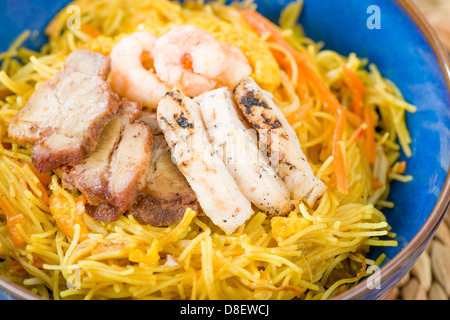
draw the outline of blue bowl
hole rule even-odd
[[[434,234],[448,206],[450,199],[450,184],[448,177],[450,158],[450,66],[448,57],[433,31],[415,7],[406,0],[373,0],[369,2],[358,0],[306,0],[300,21],[308,37],[316,41],[322,41],[327,49],[334,50],[344,55],[354,52],[360,57],[365,57],[377,65],[383,75],[398,85],[406,100],[418,107],[418,112],[407,116],[407,124],[411,132],[413,156],[407,160],[408,174],[414,175],[414,181],[405,184],[393,182],[390,200],[396,203],[395,209],[384,211],[397,236],[399,247],[375,249],[370,254],[375,258],[383,251],[388,257],[380,270],[336,299],[381,299],[390,291],[414,264]],[[46,40],[41,31],[57,12],[64,8],[69,0],[7,0],[0,3],[0,51],[4,50],[25,28],[37,32],[26,45],[32,48],[39,48]],[[5,280],[0,280],[0,299],[32,299],[37,297]],[[259,11],[272,20],[277,21],[281,10],[289,1],[268,1],[256,1]]]

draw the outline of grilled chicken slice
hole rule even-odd
[[[302,150],[299,142],[293,130],[280,110],[273,101],[271,95],[267,92],[261,89],[252,78],[248,77],[239,82],[234,90],[234,94],[240,108],[250,124],[258,131],[260,140],[260,146],[265,150],[271,161],[272,166],[276,167],[278,173],[285,183],[290,191],[293,198],[297,200],[304,200],[308,205],[312,206],[317,200],[325,192],[326,188],[322,181],[315,176]]]
[[[61,175],[64,187],[80,190],[86,196],[88,204],[88,212],[98,220],[112,221],[132,207],[136,203],[138,195],[145,186],[151,163],[153,139],[150,127],[141,122],[134,122],[141,114],[140,106],[136,103],[123,99],[118,114],[110,121],[101,134],[99,142],[95,150],[87,156],[82,164],[62,167],[56,171]]]
[[[77,165],[83,162],[83,157],[94,150],[103,129],[112,118],[119,108],[119,97],[112,92],[109,83],[105,81],[110,69],[110,58],[101,54],[86,50],[76,50],[69,55],[63,68],[50,80],[46,82],[33,93],[26,104],[11,121],[8,130],[9,136],[15,140],[33,146],[32,162],[40,172],[46,172],[65,164]]]
[[[246,125],[230,91],[228,88],[220,88],[203,94],[194,100],[199,103],[203,118],[213,145],[217,153],[221,155],[230,173],[237,183],[244,196],[258,208],[271,215],[286,215],[295,208],[291,202],[289,190],[270,164],[268,158],[258,148],[257,138],[253,131]]]
[[[215,153],[213,146],[208,139],[199,106],[196,102],[186,96],[181,92],[176,90],[166,94],[159,104],[157,110],[158,123],[171,150],[172,158],[196,194],[200,205],[206,215],[227,234],[231,233],[248,219],[249,219],[253,212],[250,202],[244,196],[233,178],[228,171],[221,157]]]

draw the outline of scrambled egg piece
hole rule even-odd
[[[137,248],[130,252],[129,256],[129,260],[133,262],[136,262],[141,263],[139,262],[146,263],[151,265],[153,264],[157,264],[160,258],[158,251],[159,251],[159,242],[156,238],[147,250],[146,252],[142,250]]]
[[[293,211],[286,217],[273,217],[271,220],[271,225],[272,229],[273,237],[279,241],[286,239],[290,236],[300,231],[310,225],[310,223],[306,218],[298,217],[297,213]]]
[[[82,49],[88,49],[92,51],[98,52],[104,55],[109,55],[112,49],[116,44],[118,40],[111,37],[102,36],[101,36],[94,38],[89,41],[83,45]]]

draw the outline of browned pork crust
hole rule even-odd
[[[66,187],[79,190],[86,196],[89,206],[97,207],[102,213],[92,214],[103,218],[111,205],[112,216],[124,213],[134,205],[139,194],[145,185],[149,172],[152,156],[153,135],[149,126],[142,122],[134,122],[141,114],[140,106],[122,98],[121,106],[118,113],[103,130],[96,149],[84,159],[83,163],[73,166],[65,166],[58,170]],[[88,212],[93,212],[96,208],[90,208]]]
[[[33,93],[26,104],[11,121],[8,130],[9,136],[15,140],[33,146],[32,161],[39,172],[47,172],[54,169],[63,164],[79,164],[83,162],[83,157],[93,151],[103,129],[117,111],[119,106],[119,97],[112,92],[109,83],[105,81],[110,69],[110,58],[101,54],[86,50],[78,50],[71,53],[68,57],[65,65],[52,79],[46,82]]]

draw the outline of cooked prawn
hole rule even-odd
[[[148,70],[143,66],[142,57],[146,55],[151,57],[157,37],[148,32],[135,32],[119,41],[117,45],[112,48],[111,55],[111,84],[114,91],[120,95],[147,107],[155,109],[158,103],[164,95],[169,89],[163,82],[159,80],[156,74],[152,69]]]
[[[218,78],[217,77],[218,81],[232,89],[237,85],[239,81],[251,75],[253,71],[245,55],[242,50],[235,46],[227,42],[221,42],[221,46],[227,58],[226,64],[226,68]]]
[[[242,78],[251,74],[252,70],[243,52],[238,48],[226,43],[220,43],[207,32],[190,25],[183,25],[175,27],[156,41],[153,51],[154,64],[157,75],[166,85],[180,90],[189,96],[194,97],[216,88],[219,84],[233,86]]]
[[[219,43],[207,32],[189,25],[182,25],[174,28],[157,40],[155,46],[153,53],[155,70],[158,76],[162,81],[170,86],[176,87],[189,96],[196,96],[215,87],[217,82],[212,80],[220,75],[224,70],[226,57]]]

